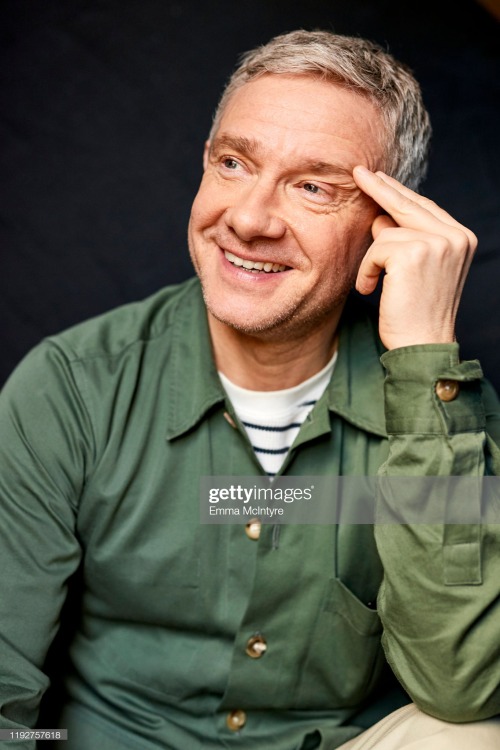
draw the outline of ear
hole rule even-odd
[[[203,158],[203,169],[206,170],[208,165],[208,161],[211,142],[208,139],[205,143],[204,147]]]

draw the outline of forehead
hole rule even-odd
[[[383,152],[384,132],[381,115],[376,106],[365,97],[332,82],[304,75],[296,76],[267,74],[239,87],[232,95],[223,110],[216,136],[241,136],[250,138],[264,150],[268,148],[275,155],[291,156],[314,152],[317,159],[328,157],[337,156],[349,168],[359,162],[364,163],[368,160],[370,166],[380,166],[380,159]]]

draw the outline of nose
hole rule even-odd
[[[226,223],[237,235],[240,239],[247,242],[259,238],[278,239],[282,237],[286,230],[286,223],[279,215],[275,190],[274,186],[265,186],[259,181],[248,187],[236,198],[231,206],[226,209],[225,216]]]

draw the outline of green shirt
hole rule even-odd
[[[499,532],[492,528],[391,525],[311,526],[263,526],[259,540],[249,539],[243,525],[199,524],[199,478],[203,475],[254,475],[263,473],[221,385],[213,362],[205,311],[197,280],[165,289],[144,302],[126,306],[46,340],[27,357],[5,387],[0,402],[0,700],[2,729],[36,725],[39,701],[49,682],[43,671],[47,650],[56,633],[70,577],[81,596],[81,612],[70,648],[72,666],[65,681],[68,698],[58,725],[70,729],[66,750],[261,748],[280,750],[320,747],[330,750],[360,731],[359,711],[383,695],[388,661],[413,700],[430,713],[458,722],[500,713],[498,631],[500,579]],[[499,441],[500,419],[496,399],[482,382],[478,363],[459,363],[457,345],[408,347],[383,354],[372,323],[352,305],[343,317],[337,365],[330,385],[302,427],[280,473],[295,475],[479,475],[500,469],[499,449],[485,435],[485,425]],[[457,399],[443,403],[433,388],[439,377],[463,382]],[[246,642],[257,633],[266,639],[268,649],[260,659],[249,657]],[[12,747],[33,748],[33,742],[13,742]]]

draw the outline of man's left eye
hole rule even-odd
[[[317,185],[310,183],[305,183],[303,186],[304,190],[311,193],[315,194],[319,193],[320,189]]]
[[[235,159],[229,158],[227,158],[223,160],[223,165],[225,168],[234,170],[238,167],[238,163]]]

